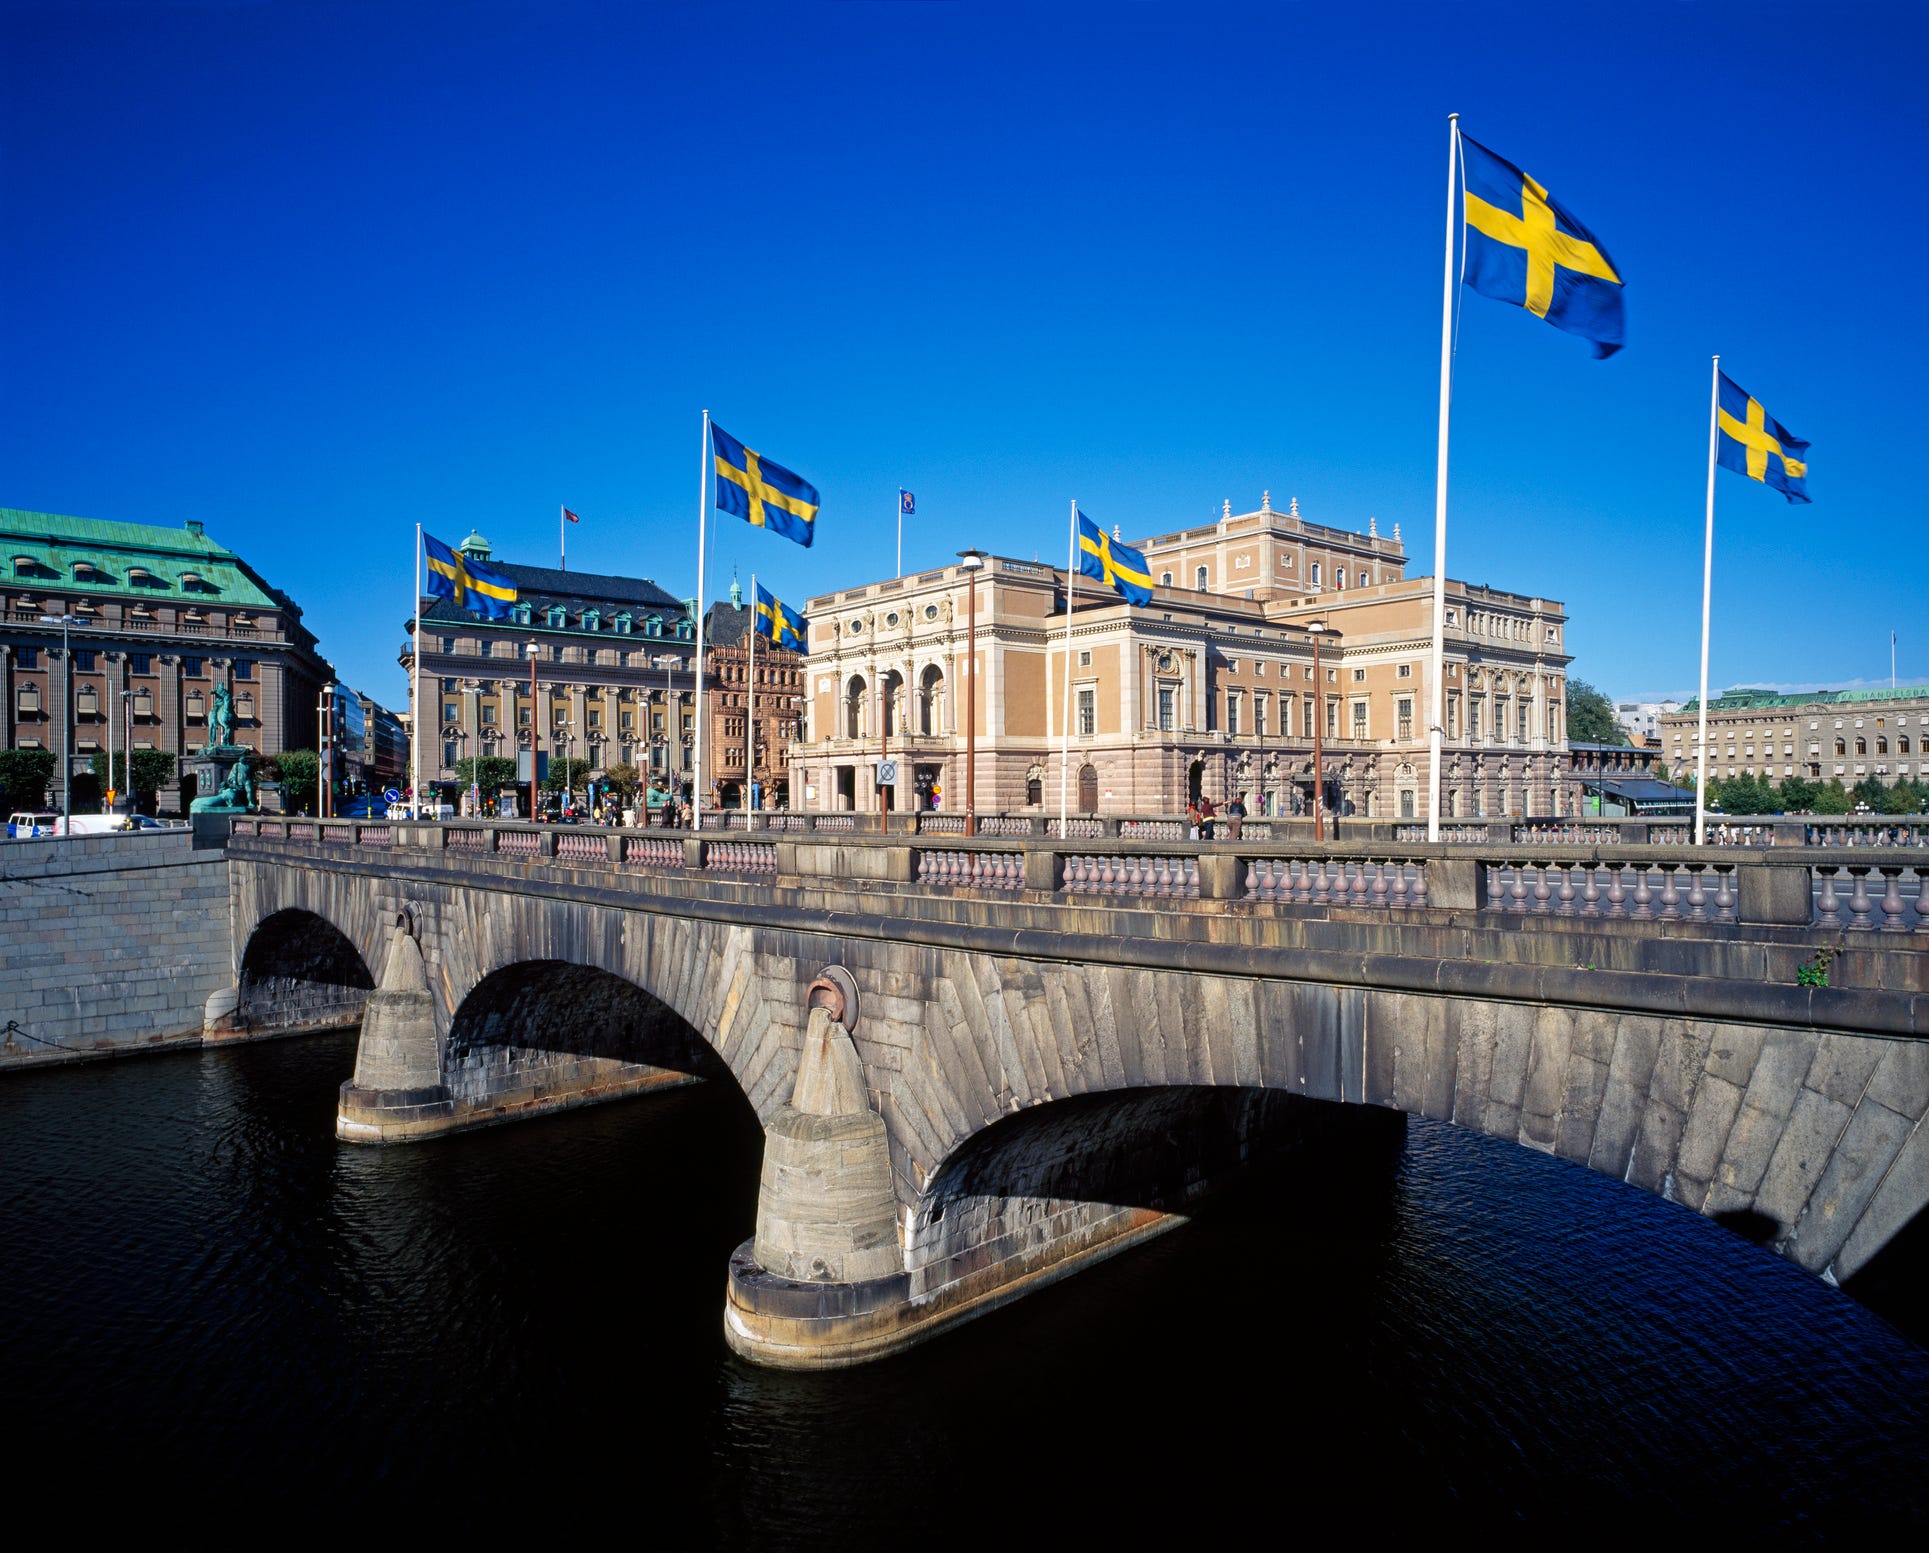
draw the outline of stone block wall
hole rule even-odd
[[[195,851],[189,831],[0,843],[0,1025],[18,1025],[0,1049],[0,1065],[66,1060],[85,1055],[199,1042],[207,999],[232,983],[228,863],[220,852]]]

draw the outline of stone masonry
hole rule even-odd
[[[190,831],[6,842],[0,849],[0,961],[7,990],[0,1021],[18,1023],[0,1053],[0,1064],[35,1063],[200,1042],[206,1000],[232,983],[228,863],[219,850],[194,850]]]

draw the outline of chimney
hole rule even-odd
[[[198,537],[204,537],[204,523],[200,520],[187,520],[185,526],[188,532],[192,535]]]

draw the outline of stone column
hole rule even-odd
[[[405,918],[392,933],[381,986],[367,996],[354,1076],[341,1087],[336,1133],[345,1142],[390,1142],[448,1129],[455,1109],[441,1070],[440,1051],[426,967],[410,923]]]

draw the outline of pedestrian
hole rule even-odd
[[[1229,822],[1230,838],[1235,842],[1241,839],[1243,819],[1247,816],[1247,807],[1244,801],[1245,793],[1241,790],[1230,802],[1226,811]]]
[[[1186,811],[1189,839],[1196,840],[1200,839],[1202,815],[1198,800],[1189,800]]]
[[[1202,797],[1199,801],[1200,829],[1201,839],[1210,841],[1214,839],[1216,809],[1210,797]]]

